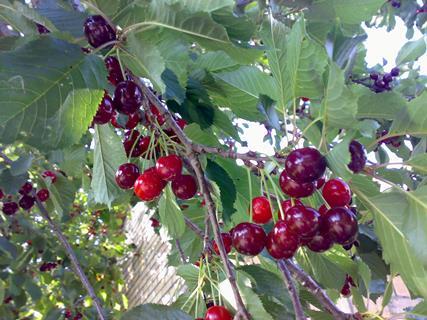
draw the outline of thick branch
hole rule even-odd
[[[334,303],[329,297],[326,293],[314,280],[297,265],[289,260],[283,260],[284,264],[288,269],[295,279],[299,281],[303,287],[308,290],[311,294],[315,296],[316,298],[325,309],[328,312],[332,315],[335,320],[346,320],[355,319],[357,318],[353,315],[342,312]]]
[[[284,278],[285,285],[286,285],[290,295],[293,305],[295,313],[296,320],[304,320],[306,319],[301,302],[299,298],[298,293],[294,284],[290,273],[284,261],[280,260],[279,262],[278,260],[278,265],[283,274]]]
[[[143,92],[151,104],[153,104],[164,117],[166,122],[180,140],[184,146],[190,163],[194,170],[200,189],[205,201],[215,240],[218,246],[227,277],[231,285],[236,302],[238,312],[240,312],[245,320],[249,320],[251,318],[244,304],[236,283],[235,273],[226,253],[222,239],[219,224],[216,215],[215,205],[209,190],[208,182],[205,177],[201,164],[195,151],[193,148],[193,143],[184,133],[174,120],[171,114],[158,99],[145,85],[139,78],[134,77],[134,80],[140,85]]]
[[[56,235],[64,248],[67,254],[70,259],[73,266],[78,277],[92,299],[96,309],[98,316],[99,320],[106,320],[107,317],[99,299],[96,295],[95,291],[93,287],[89,281],[81,266],[73,249],[65,236],[62,232],[58,225],[52,220],[47,210],[41,202],[40,202],[36,196],[36,204],[41,214],[46,220],[49,226]]]

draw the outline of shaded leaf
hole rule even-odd
[[[424,38],[423,37],[418,40],[414,41],[410,41],[404,44],[404,45],[400,50],[396,58],[396,65],[400,65],[404,63],[414,61],[416,60],[423,55],[426,51],[426,43]]]
[[[146,304],[144,305],[140,305],[122,314],[120,319],[127,320],[151,320],[155,319],[170,320],[193,320],[193,318],[187,314],[180,310],[172,307],[162,305],[154,304]]]
[[[185,224],[184,217],[178,205],[172,192],[168,186],[164,191],[163,195],[160,199],[159,204],[159,211],[161,224],[167,229],[168,233],[171,237],[178,238],[184,234],[185,230]]]

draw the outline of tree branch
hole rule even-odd
[[[73,249],[65,236],[62,232],[60,228],[51,218],[47,210],[37,197],[33,194],[36,200],[36,204],[43,218],[47,221],[49,226],[56,235],[64,248],[67,254],[70,259],[73,266],[78,277],[92,299],[96,309],[98,316],[99,320],[106,320],[107,317],[99,299],[96,295],[95,291],[93,287],[89,281],[81,266]]]
[[[220,254],[225,270],[225,272],[232,288],[237,307],[237,312],[240,312],[245,320],[250,320],[251,318],[244,304],[237,286],[234,269],[231,264],[226,253],[222,239],[219,224],[216,215],[215,205],[209,190],[208,182],[205,177],[201,164],[193,147],[192,141],[188,138],[177,124],[170,113],[147,86],[138,78],[134,76],[134,81],[139,84],[145,96],[151,104],[153,104],[164,117],[166,122],[180,140],[185,147],[188,159],[195,172],[199,187],[205,201],[215,240],[218,246]]]
[[[354,315],[345,313],[340,310],[329,297],[323,289],[306,273],[296,264],[289,260],[283,260],[284,265],[286,266],[295,279],[299,281],[303,287],[305,287],[311,294],[315,296],[318,301],[320,302],[327,312],[331,314],[335,320],[344,320],[357,319]]]
[[[298,293],[294,284],[290,273],[288,268],[283,260],[279,260],[278,263],[279,268],[282,272],[284,277],[285,286],[286,285],[288,290],[294,307],[296,320],[306,320],[301,302],[299,298]]]

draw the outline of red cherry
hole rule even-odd
[[[159,197],[162,191],[166,184],[159,176],[154,168],[149,168],[140,175],[135,182],[134,187],[134,192],[141,200],[146,201],[151,201]]]
[[[328,233],[332,240],[337,243],[342,245],[346,245],[353,242],[357,236],[358,228],[358,224],[355,216],[352,211],[344,207],[337,207],[329,209],[326,213],[322,218],[321,228],[321,232]]]
[[[93,119],[93,122],[100,125],[108,123],[112,118],[113,116],[114,111],[113,106],[113,102],[110,96],[106,93],[105,93],[103,98],[101,102],[98,107],[98,109]]]
[[[264,248],[266,243],[266,235],[262,227],[258,225],[251,223],[244,222],[246,223],[241,223],[234,227],[232,231],[232,239],[233,247],[240,253],[246,255],[254,256],[259,254]]]
[[[313,182],[318,179],[322,177],[326,169],[326,160],[323,156],[317,149],[307,147],[305,148],[297,149],[291,152],[287,157],[285,163],[285,169],[289,177],[297,182],[302,183],[306,183]]]
[[[306,97],[301,97],[301,99],[303,102],[307,102],[311,100],[310,99]]]
[[[268,235],[267,240],[266,247],[271,256],[276,259],[289,259],[294,255],[297,250],[299,245],[299,241],[298,237],[290,231],[287,225],[283,220],[279,220],[275,225],[271,232]]]
[[[299,183],[291,179],[287,174],[285,170],[283,170],[280,176],[279,181],[280,186],[283,192],[291,197],[298,198],[307,197],[314,193],[315,189],[314,183]]]
[[[327,206],[324,204],[323,204],[319,207],[318,212],[319,212],[322,217],[328,210]]]
[[[205,316],[205,320],[232,320],[233,318],[229,311],[224,307],[222,306],[211,306],[207,311]]]
[[[48,200],[50,195],[48,190],[46,189],[42,189],[37,192],[37,198],[42,202],[44,202]]]
[[[345,283],[342,288],[341,290],[341,294],[346,297],[350,296],[351,295],[351,291],[350,286],[348,283]]]
[[[71,318],[72,316],[72,312],[71,310],[67,308],[64,313],[64,317],[67,319]]]
[[[0,189],[0,198],[1,200],[4,196],[4,193],[2,189]]]
[[[187,122],[183,119],[179,119],[177,120],[176,121],[176,122],[181,129],[184,130],[184,129],[187,125]]]
[[[160,126],[164,124],[165,123],[165,119],[163,115],[160,112],[155,106],[151,105],[150,108],[150,110],[152,114],[155,118],[157,122]],[[154,122],[148,117],[146,117],[147,121],[150,123]]]
[[[227,232],[228,233],[221,233],[221,235],[225,250],[227,254],[230,253],[232,246],[232,239],[231,234]],[[216,254],[220,256],[220,252],[217,244],[215,240],[213,242],[213,248]]]
[[[333,241],[327,233],[318,232],[315,236],[313,236],[309,242],[306,245],[311,251],[321,253],[319,252],[324,252],[328,250],[332,247],[334,243]]]
[[[269,201],[266,197],[262,196],[252,199],[252,218],[255,223],[261,224],[265,224],[269,222],[272,218],[272,211],[271,206]],[[249,208],[249,212],[250,214],[250,210]]]
[[[107,77],[110,83],[115,86],[119,83],[123,81],[124,81],[123,75],[121,70],[119,61],[115,57],[111,56],[109,56],[104,60],[108,73],[108,77]]]
[[[129,189],[133,187],[136,180],[139,177],[140,171],[138,166],[132,163],[126,163],[121,165],[120,165],[115,175],[115,179],[118,186],[123,189]]]
[[[156,168],[157,172],[162,179],[167,181],[171,181],[181,174],[183,164],[181,159],[179,156],[175,155],[170,155],[162,157],[161,157],[157,160],[156,164]]]
[[[320,215],[317,211],[312,208],[298,205],[289,209],[286,214],[285,218],[285,222],[287,223],[289,230],[297,235],[302,238],[305,237],[310,237],[314,236],[317,232],[319,228],[319,219]]]
[[[351,191],[347,183],[340,179],[332,179],[326,182],[323,188],[322,193],[323,197],[328,204],[332,207],[338,207],[345,206],[349,204],[351,200]]]
[[[138,111],[134,113],[129,115],[124,115],[114,114],[112,118],[111,119],[111,123],[115,128],[122,129],[126,129],[131,130],[137,127],[141,120],[141,116],[139,112]],[[126,117],[127,119],[126,123],[122,126],[118,121],[118,117],[122,116],[120,117]]]
[[[351,170],[355,173],[361,172],[364,168],[366,164],[367,159],[366,155],[366,151],[363,145],[357,141],[355,140],[354,140],[350,142],[349,149],[351,156],[351,161],[348,165],[348,168]]]
[[[134,113],[138,110],[142,103],[143,95],[141,90],[139,86],[132,81],[126,80],[127,81],[120,82],[117,86],[115,90],[114,99],[114,105],[117,111],[121,113],[129,115]]]
[[[94,15],[88,17],[84,23],[84,32],[87,39],[90,45],[96,48],[108,42],[116,40],[116,33],[113,27],[100,15]]]
[[[4,201],[2,210],[5,215],[14,215],[18,210],[18,204],[15,202],[5,202]]]
[[[158,220],[154,218],[150,218],[151,223],[151,227],[154,228],[158,228],[160,227],[160,223],[159,220]]]
[[[49,170],[42,172],[42,177],[45,179],[50,179],[51,183],[55,183],[57,179],[57,177],[55,173]]]
[[[36,23],[37,30],[39,34],[46,34],[50,33],[50,30],[48,29],[44,26],[38,23]]]
[[[195,179],[190,175],[180,175],[173,180],[171,185],[173,193],[174,193],[176,197],[182,200],[186,200],[192,198],[197,192],[197,184]]]
[[[19,191],[20,194],[22,195],[26,195],[30,193],[33,189],[33,185],[29,182],[25,182],[21,187]]]
[[[281,201],[281,205],[282,211],[284,215],[282,218],[281,214],[280,209],[278,213],[279,219],[284,220],[286,215],[286,213],[289,209],[295,205],[303,205],[301,201],[297,199],[294,200],[294,205],[293,205],[291,200],[290,199],[288,200]]]
[[[146,153],[150,145],[151,138],[148,136],[140,136],[140,134],[138,130],[132,130],[134,131],[129,131],[125,133],[125,139],[123,143],[127,157],[131,154],[132,157],[138,157]]]
[[[33,207],[35,202],[35,198],[31,196],[27,195],[23,195],[19,201],[19,205],[22,209],[26,210],[30,210]]]

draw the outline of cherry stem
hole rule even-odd
[[[53,221],[49,214],[49,213],[42,203],[36,196],[33,191],[33,195],[36,201],[36,204],[41,214],[48,224],[51,229],[56,235],[59,240],[64,248],[75,270],[76,274],[85,288],[89,295],[92,299],[96,309],[98,316],[99,320],[106,320],[107,318],[106,314],[99,299],[96,295],[95,291],[92,285],[84,272],[72,247],[58,225]]]
[[[250,320],[251,317],[244,304],[237,285],[234,268],[229,260],[222,240],[220,227],[216,215],[215,205],[209,189],[209,184],[205,177],[205,175],[198,157],[194,149],[192,141],[188,138],[173,118],[171,114],[152,92],[147,87],[138,77],[133,77],[134,81],[139,84],[144,94],[153,105],[158,109],[159,113],[165,117],[165,121],[174,132],[185,147],[188,159],[195,172],[200,190],[203,195],[207,209],[207,213],[212,226],[215,241],[216,241],[224,267],[234,295],[238,312],[240,312],[245,320]],[[144,106],[148,109],[148,105]]]
[[[299,298],[298,293],[294,284],[289,270],[283,260],[279,260],[281,261],[278,261],[278,266],[279,268],[282,272],[284,280],[284,282],[289,292],[293,305],[295,313],[295,319],[298,320],[306,320],[301,302]]]

